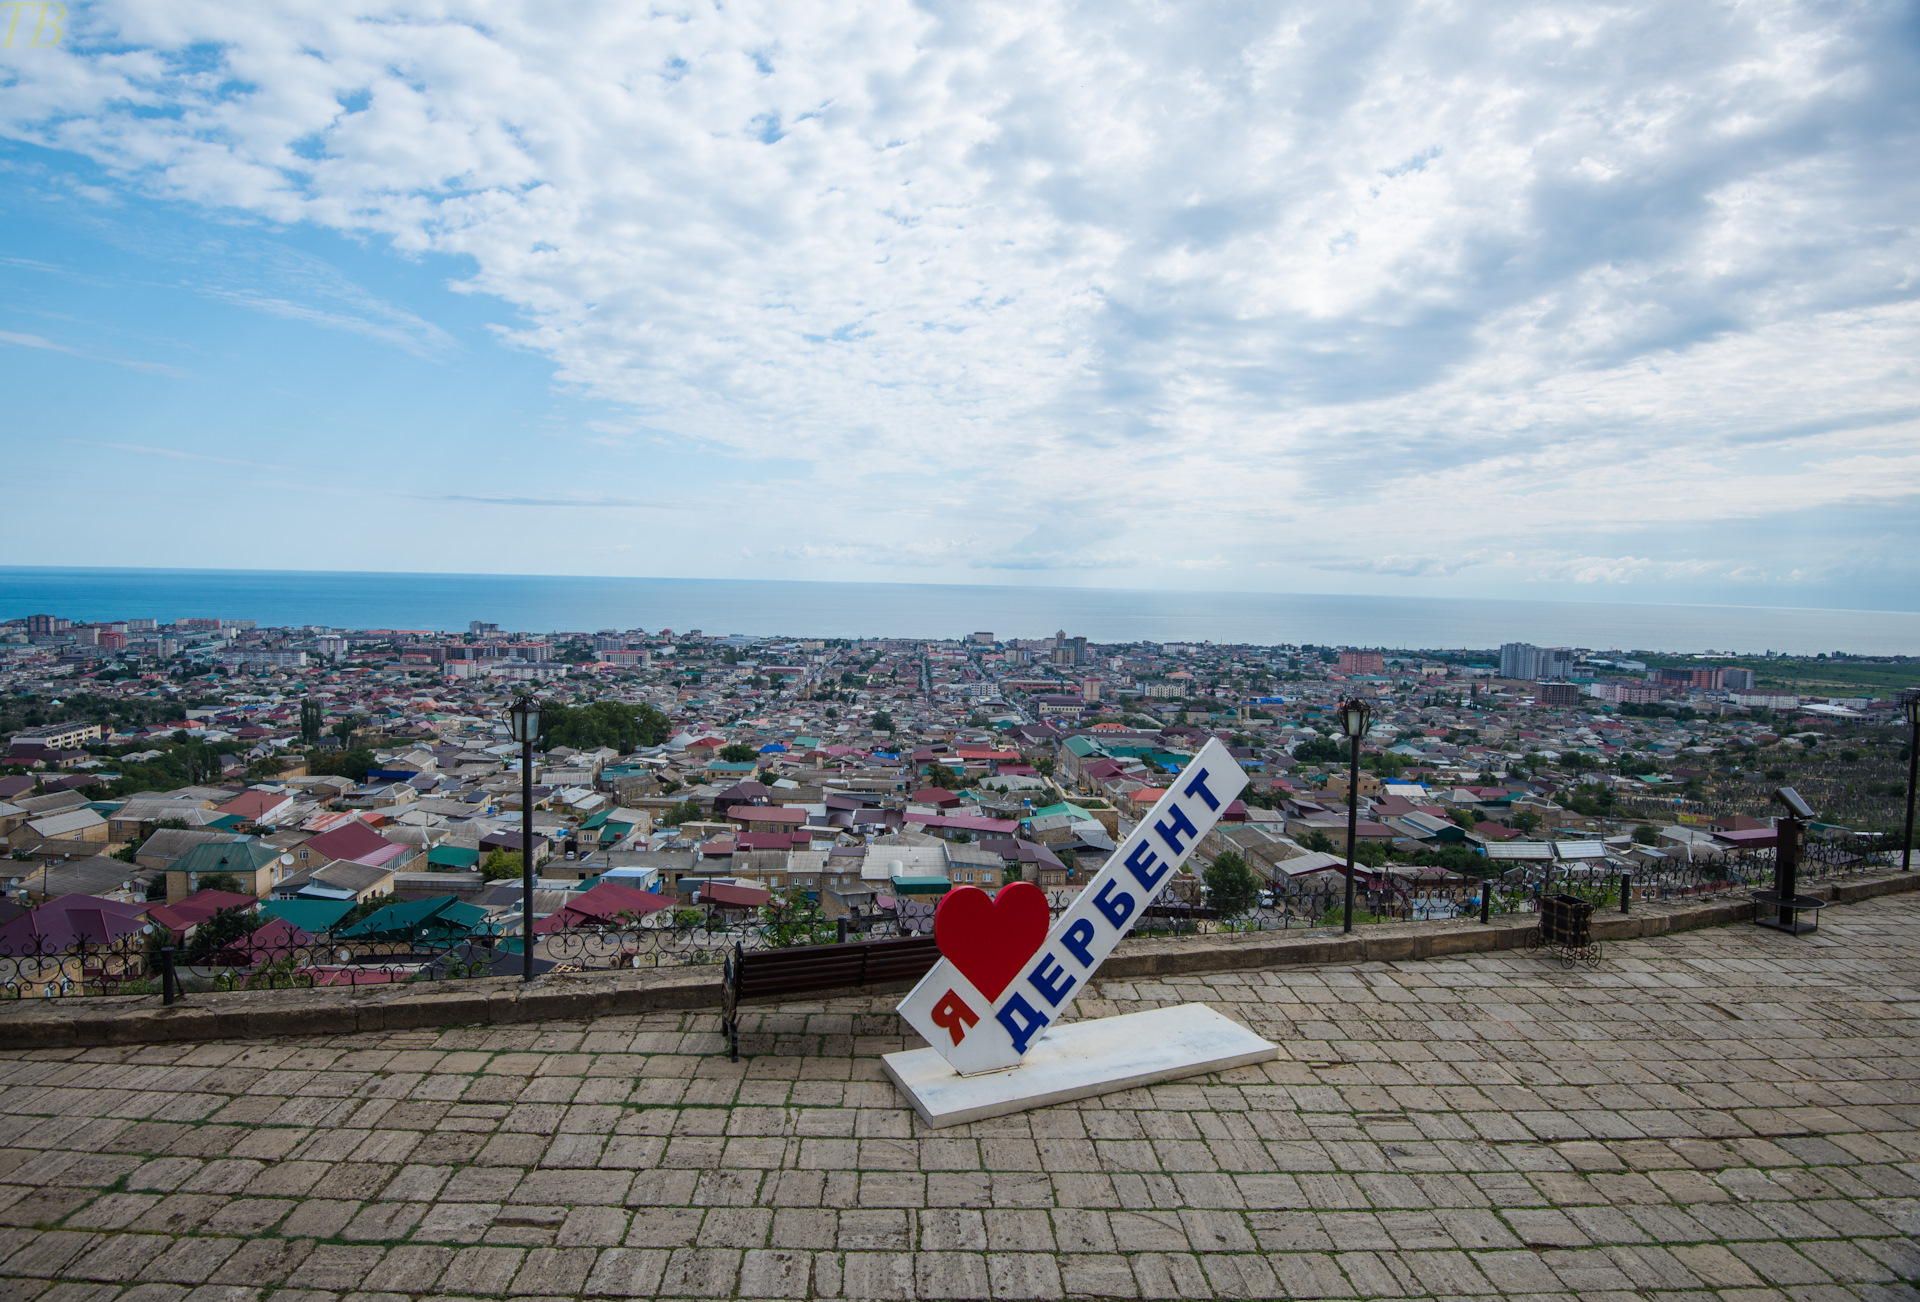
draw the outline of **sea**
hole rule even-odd
[[[0,567],[0,620],[44,612],[74,620],[225,618],[256,620],[260,625],[465,631],[472,620],[530,633],[639,629],[755,636],[955,638],[984,630],[1004,639],[1066,633],[1100,643],[1159,642],[1325,645],[1396,649],[1485,649],[1507,642],[1657,652],[1920,654],[1920,612],[1223,592],[1182,592],[1094,588],[557,576],[108,568]]]

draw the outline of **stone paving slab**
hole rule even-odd
[[[884,999],[839,999],[751,1009],[737,1065],[726,1061],[714,1015],[687,1011],[445,1030],[0,1053],[0,1302],[356,1302],[408,1298],[1483,1298],[1920,1299],[1920,960],[1920,897],[1900,894],[1829,912],[1811,938],[1737,925],[1611,943],[1601,968],[1572,970],[1522,952],[1101,982],[1079,1011],[1088,1016],[1201,1000],[1282,1045],[1280,1061],[934,1132],[920,1123],[881,1075],[879,1054],[912,1046]]]

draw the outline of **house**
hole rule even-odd
[[[268,845],[249,840],[239,842],[203,844],[192,848],[178,858],[166,871],[167,903],[173,905],[200,891],[200,879],[216,875],[232,876],[239,884],[239,890],[256,899],[266,895],[295,868],[292,859]]]
[[[139,903],[143,875],[130,863],[105,855],[94,855],[81,859],[49,862],[30,873],[21,881],[21,889],[29,896],[46,899],[75,894],[122,900],[131,903]]]
[[[349,818],[299,844],[293,851],[296,867],[314,866],[334,860],[346,860],[397,869],[413,857],[413,849],[388,840],[359,819]]]
[[[67,810],[28,820],[23,828],[16,830],[9,842],[17,847],[26,846],[28,836],[40,839],[106,844],[109,836],[109,824],[107,819],[83,804],[80,808]]]
[[[359,922],[338,932],[338,937],[392,942],[441,944],[464,938],[487,920],[487,910],[480,905],[461,901],[451,895],[399,902],[376,911]]]
[[[290,810],[295,802],[293,793],[284,791],[266,791],[251,787],[232,800],[215,807],[218,814],[239,817],[242,821],[258,825],[273,825],[276,816]]]
[[[147,924],[147,907],[74,893],[53,899],[0,925],[0,952],[12,954],[48,953],[67,949],[82,941],[91,944],[137,944]]]
[[[624,927],[649,914],[673,907],[674,901],[670,898],[604,879],[588,890],[570,896],[562,908],[535,922],[533,929],[535,935],[589,926]]]
[[[155,830],[158,823],[165,821],[178,821],[190,827],[205,827],[221,816],[212,812],[212,801],[136,797],[128,800],[108,815],[110,841],[121,842],[140,840]]]
[[[186,897],[168,904],[150,906],[148,912],[151,919],[169,932],[175,945],[184,942],[193,929],[216,914],[228,910],[253,912],[259,903],[257,897],[216,889],[197,890]]]
[[[251,839],[241,834],[212,830],[190,829],[160,829],[149,835],[136,852],[135,862],[139,867],[155,871],[163,871],[170,867],[184,854],[196,846],[211,843],[238,843]]]
[[[273,888],[275,896],[282,900],[342,900],[357,904],[373,897],[393,893],[396,873],[391,866],[360,863],[348,860],[335,860],[293,874],[283,879]]]

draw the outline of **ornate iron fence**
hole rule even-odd
[[[168,946],[162,933],[136,932],[114,941],[0,943],[0,1000],[366,986],[520,974],[523,962],[517,937],[438,935],[359,937],[299,933],[270,943],[241,932],[224,944]],[[845,939],[924,935],[932,930],[933,903],[903,899],[891,910],[800,929],[713,912],[662,914],[635,925],[575,928],[535,936],[533,955],[536,972],[718,967],[736,944],[748,951]],[[1321,928],[1337,924],[1345,884],[1338,874],[1317,874],[1241,917],[1220,918],[1211,910],[1170,905],[1148,909],[1131,934],[1152,938]],[[1634,903],[1741,895],[1772,885],[1775,859],[1771,848],[1633,865],[1630,871]],[[1531,913],[1542,895],[1569,893],[1602,909],[1618,905],[1621,864],[1520,864],[1491,883],[1493,914]],[[1356,893],[1357,920],[1438,921],[1479,915],[1479,882],[1376,877]],[[1886,838],[1842,834],[1810,838],[1797,871],[1801,886],[1894,865],[1898,853]]]

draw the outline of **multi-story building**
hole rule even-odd
[[[1565,648],[1544,648],[1524,643],[1508,643],[1501,647],[1500,678],[1518,680],[1564,679],[1571,676],[1574,659],[1572,652]]]
[[[1349,649],[1339,653],[1337,667],[1343,674],[1379,674],[1384,672],[1384,657],[1381,652],[1353,650]]]
[[[1539,682],[1535,689],[1535,700],[1538,705],[1560,708],[1571,708],[1579,705],[1583,694],[1577,685],[1566,682]]]
[[[10,744],[16,746],[37,744],[52,749],[75,749],[89,741],[101,739],[105,733],[100,723],[70,722],[40,726],[16,732],[9,737]]]
[[[1719,668],[1665,667],[1657,671],[1658,681],[1675,686],[1703,690],[1718,690],[1724,687],[1724,670]]]

